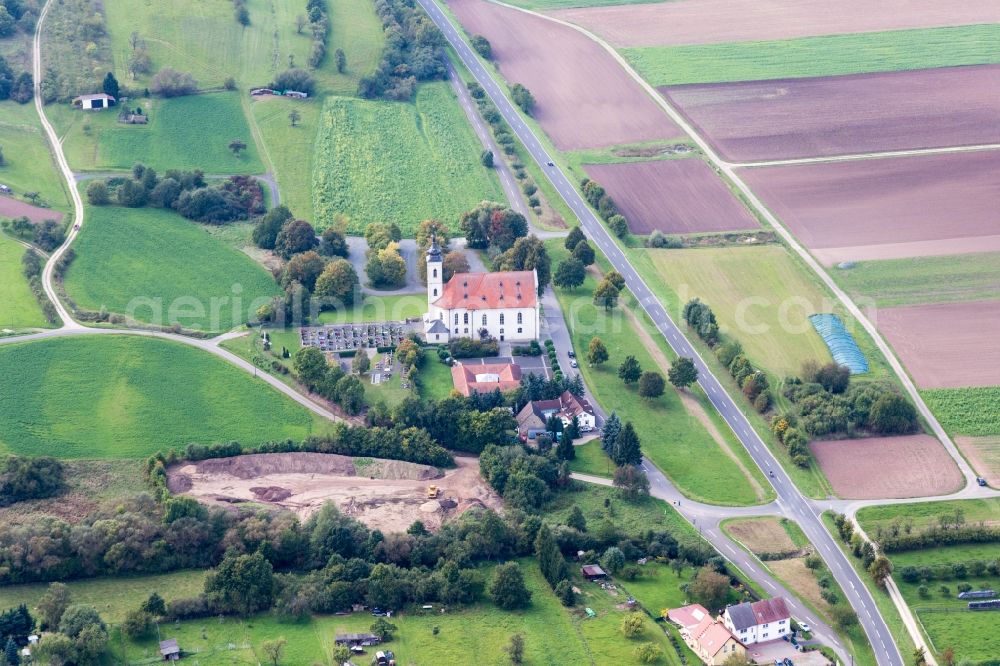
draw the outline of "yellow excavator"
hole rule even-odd
[[[440,490],[437,485],[429,485],[427,489],[427,495],[428,499],[435,499],[440,495]]]

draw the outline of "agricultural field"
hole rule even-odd
[[[588,8],[600,4],[620,4],[577,0],[517,0],[512,4],[552,7],[563,6],[580,8],[552,11],[551,15],[577,24],[596,33],[616,47],[666,46],[785,40],[824,35],[859,34],[1000,22],[1000,8],[988,3],[952,3],[944,6],[934,0],[890,0],[875,4],[862,0],[847,0],[834,6],[821,0],[799,0],[778,5],[747,0],[684,0],[632,6]],[[738,17],[738,20],[720,20],[720,17]]]
[[[637,71],[654,86],[661,86],[819,77],[999,63],[1000,54],[988,46],[1000,39],[1000,24],[985,24],[954,27],[831,35],[790,40],[756,41],[717,44],[630,48],[623,49],[623,54]]]
[[[847,499],[901,498],[942,495],[957,491],[963,486],[964,478],[940,442],[930,435],[919,434],[906,436],[817,441],[810,444],[815,460],[830,482],[837,496]]]
[[[742,162],[949,146],[1000,143],[1000,104],[1000,65],[978,66],[772,81],[758,81],[666,87],[659,89],[729,161]],[[863,162],[858,164],[872,168],[886,168],[882,163],[875,167]],[[963,104],[955,106],[954,99],[963,99]]]
[[[0,231],[0,333],[6,329],[13,330],[37,327],[47,327],[48,323],[22,272],[22,259],[27,249]]]
[[[929,502],[865,507],[858,511],[857,520],[869,536],[875,537],[880,529],[888,530],[894,524],[909,523],[913,528],[920,529],[939,525],[941,516],[952,517],[959,508],[967,524],[975,524],[981,522],[992,524],[1000,523],[1000,499],[995,498],[969,500]]]
[[[437,82],[422,85],[418,91],[415,104],[360,100],[340,97],[328,98],[322,116],[313,167],[313,199],[315,216],[319,227],[330,225],[335,215],[347,216],[349,233],[361,234],[368,223],[390,221],[398,223],[406,236],[412,236],[420,221],[430,218],[439,219],[457,228],[458,216],[484,200],[502,200],[503,194],[495,173],[484,168],[480,162],[481,146],[447,83]]]
[[[1000,487],[1000,437],[994,436],[990,437],[955,437],[955,443],[979,475],[983,476],[990,485],[995,488]]]
[[[808,315],[832,310],[833,303],[792,259],[781,245],[765,245],[753,247],[670,250],[635,250],[635,254],[645,255],[656,271],[684,303],[696,296],[713,308],[723,332],[740,341],[751,361],[779,377],[800,372],[803,361],[827,362],[830,358],[829,351],[808,320]]]
[[[562,311],[568,315],[567,327],[578,357],[584,359],[591,337],[600,337],[608,349],[609,361],[593,368],[582,362],[580,370],[598,403],[609,412],[615,410],[623,422],[632,420],[643,447],[643,452],[688,496],[698,500],[718,503],[753,504],[765,499],[767,492],[762,488],[760,472],[748,461],[745,450],[723,429],[719,436],[728,451],[711,435],[709,428],[719,428],[707,413],[684,405],[688,396],[670,388],[662,397],[651,400],[638,398],[635,387],[626,387],[617,375],[618,367],[627,355],[635,356],[641,367],[665,373],[668,368],[654,358],[673,358],[672,353],[659,348],[654,355],[645,345],[636,345],[636,338],[643,340],[644,335],[653,344],[650,324],[645,332],[637,329],[641,322],[629,320],[621,311],[635,307],[631,302],[623,301],[618,309],[607,312],[592,305],[592,293],[597,283],[593,273],[588,273],[584,286],[573,290],[556,289]],[[559,238],[546,244],[555,265],[568,254]],[[707,455],[715,461],[710,468],[700,463]]]
[[[881,308],[939,302],[972,301],[1000,298],[1000,252],[960,255],[920,257],[858,262],[845,269],[830,271],[837,283],[854,297]]]
[[[148,125],[127,125],[118,122],[115,109],[93,112],[74,110],[67,105],[47,108],[46,113],[63,139],[67,157],[73,169],[86,171],[130,169],[134,163],[141,162],[161,173],[168,169],[199,169],[210,174],[259,174],[265,170],[241,105],[239,92],[219,92],[166,99],[142,98],[129,105],[133,107],[141,107],[150,120]],[[236,139],[243,141],[247,147],[236,157],[228,147],[230,142]]]
[[[842,262],[999,251],[1000,238],[995,221],[995,184],[990,175],[1000,167],[1000,153],[989,151],[980,153],[930,155],[789,166],[764,167],[742,170],[743,179],[822,264],[831,265]]]
[[[881,309],[878,313],[878,326],[904,363],[917,385],[928,389],[957,388],[1000,385],[1000,350],[992,343],[1000,320],[1000,300],[986,301],[970,301]]]
[[[574,150],[679,137],[682,133],[638,84],[628,77],[617,62],[599,45],[572,28],[483,0],[453,0],[448,5],[468,33],[485,35],[492,47],[493,60],[508,83],[521,83],[531,91],[536,100],[532,115],[559,150]]]
[[[730,231],[759,228],[756,219],[706,162],[696,157],[683,159],[661,160],[620,164],[594,164],[584,165],[587,175],[604,187],[628,221],[631,233],[644,235],[656,230],[668,234]]]
[[[921,390],[921,395],[948,433],[972,436],[981,436],[1000,435],[1000,386],[952,389]]]
[[[280,292],[272,276],[249,257],[212,236],[200,225],[169,211],[149,208],[91,207],[88,213],[88,220],[74,246],[78,255],[65,276],[66,293],[81,307],[97,311],[103,307],[142,322],[169,326],[179,322],[183,327],[207,331],[225,331],[253,316],[258,307]]]
[[[755,517],[743,519],[735,519],[724,521],[722,527],[726,533],[756,555],[795,553],[802,545],[793,541],[788,520],[771,517]],[[796,537],[800,535],[800,530],[796,530]]]
[[[58,211],[68,210],[68,200],[55,163],[50,154],[47,142],[33,104],[23,105],[4,100],[0,105],[0,147],[3,151],[4,163],[0,168],[0,183],[10,186],[17,196],[34,190],[40,194],[39,203],[43,203]],[[0,209],[0,217],[14,216],[10,212]]]
[[[182,344],[134,336],[98,335],[9,345],[0,348],[0,451],[18,454],[48,455],[64,458],[143,458],[159,450],[182,447],[190,442],[208,443],[234,440],[257,443],[271,439],[299,439],[322,432],[326,426],[318,417],[227,362]]]

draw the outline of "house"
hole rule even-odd
[[[585,565],[581,567],[581,574],[590,581],[593,582],[599,580],[606,579],[607,575],[601,567],[597,565]]]
[[[381,643],[381,639],[376,635],[368,633],[345,633],[345,634],[335,634],[335,644],[339,645],[343,645],[350,648],[359,647],[368,647]]]
[[[451,367],[454,386],[461,394],[467,397],[474,392],[485,394],[498,389],[502,392],[515,389],[520,386],[521,374],[520,366],[512,363],[487,364],[471,363],[465,364],[457,363]]]
[[[108,108],[114,105],[116,101],[114,97],[105,93],[82,95],[75,98],[71,101],[73,106],[85,110],[96,110]]]
[[[596,419],[593,408],[585,398],[578,397],[565,390],[557,399],[532,401],[525,405],[516,417],[518,424],[518,433],[522,441],[534,440],[537,435],[546,431],[546,424],[549,418],[554,415],[560,419],[566,428],[576,416],[581,432],[590,432],[596,427]]]
[[[159,643],[159,648],[163,661],[178,661],[181,657],[181,651],[178,645],[177,639],[168,639]]]
[[[722,617],[727,628],[745,645],[778,639],[790,633],[790,616],[783,598],[779,597],[773,599],[754,602],[746,602],[733,606],[727,607]]]
[[[709,613],[704,607],[699,604],[693,604],[679,608],[668,610],[667,618],[671,622],[678,626],[681,634],[686,640],[691,631],[696,627],[707,617],[709,617]]]
[[[537,340],[540,327],[540,309],[537,274],[534,270],[490,273],[455,273],[447,284],[443,283],[443,255],[435,235],[426,256],[427,272],[428,310],[424,317],[425,333],[428,343],[447,342],[458,337],[483,338],[489,337],[501,341],[524,341]]]
[[[707,615],[691,632],[691,641],[690,646],[707,666],[720,666],[735,654],[746,657],[746,648],[731,632],[723,623]]]

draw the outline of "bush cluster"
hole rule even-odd
[[[61,462],[51,457],[28,458],[17,456],[8,456],[0,461],[0,506],[6,506],[23,500],[47,498],[58,494],[64,489],[64,469]]]
[[[581,185],[584,196],[590,205],[598,211],[601,216],[607,223],[612,232],[618,237],[623,239],[630,233],[626,218],[621,214],[612,198],[608,195],[603,187],[595,181],[588,178],[582,178]]]
[[[908,400],[899,394],[895,387],[885,382],[866,382],[862,384],[851,384],[847,373],[836,374],[836,366],[831,363],[820,369],[826,373],[826,378],[816,376],[817,382],[809,382],[799,378],[786,378],[784,394],[795,406],[795,413],[787,417],[790,426],[799,428],[813,437],[844,434],[852,435],[859,431],[866,431],[882,435],[912,433],[918,428],[917,412]],[[828,383],[819,383],[821,378]],[[809,376],[808,367],[805,376]]]
[[[1000,576],[1000,559],[986,560],[971,559],[918,567],[911,565],[903,567],[899,570],[900,577],[906,582],[910,583],[925,582],[935,580],[943,581],[956,579],[963,580],[969,577],[980,578],[986,575],[994,577]],[[962,589],[958,591],[968,591]]]
[[[491,357],[497,356],[499,352],[499,346],[497,341],[493,339],[483,339],[477,340],[467,337],[453,339],[449,344],[449,351],[451,356],[456,359],[470,358]]]
[[[26,70],[16,74],[4,58],[0,55],[0,100],[8,99],[23,104],[29,102],[33,97],[33,86],[34,82],[32,74]],[[2,15],[0,15],[0,29],[2,29]],[[3,5],[0,3],[0,11],[3,11]],[[2,36],[2,30],[0,30],[0,36]]]
[[[359,96],[370,99],[381,97],[396,100],[412,100],[418,82],[447,78],[444,51],[445,39],[436,26],[418,5],[407,0],[376,0],[375,9],[381,20],[386,37],[386,41],[381,60],[374,73],[360,78],[358,92]]]
[[[307,0],[306,8],[313,40],[309,60],[309,66],[314,69],[321,66],[326,56],[328,34],[330,29],[326,0]]]
[[[25,215],[9,220],[3,220],[3,229],[12,236],[26,242],[34,244],[46,252],[51,252],[60,246],[65,240],[65,224],[53,219],[49,219],[37,224],[33,223]]]
[[[46,319],[49,323],[55,325],[59,323],[59,318],[55,307],[45,293],[41,280],[43,266],[40,255],[33,249],[27,249],[22,258],[22,271],[36,300],[41,308]]]

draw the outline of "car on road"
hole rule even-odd
[[[548,167],[552,167],[554,166],[554,162],[550,161],[549,161],[546,163]]]
[[[571,367],[574,368],[578,368],[578,362],[575,360],[571,360],[570,363]]]
[[[976,481],[978,485],[982,487],[986,487],[987,483],[984,477],[976,477]]]
[[[575,358],[576,356],[575,352],[573,350],[569,350],[567,353],[569,358]]]

